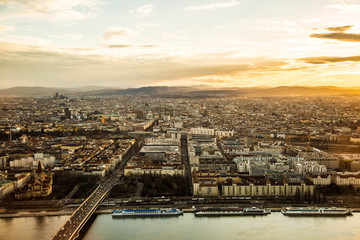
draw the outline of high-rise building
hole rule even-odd
[[[71,113],[69,108],[64,108],[65,117],[66,119],[70,119],[71,117]]]

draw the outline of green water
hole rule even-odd
[[[225,239],[254,240],[324,240],[360,240],[360,213],[355,213],[354,216],[342,217],[286,217],[279,213],[272,213],[268,216],[224,217],[197,217],[189,213],[179,217],[161,218],[128,218],[124,219],[118,218],[113,219],[111,215],[100,215],[88,226],[88,230],[83,237],[83,240],[108,240],[131,239],[131,240],[164,239],[181,240],[188,239],[227,240]],[[37,217],[5,219],[0,219],[0,240],[32,240],[49,239],[62,225],[69,216],[60,216],[58,217]]]

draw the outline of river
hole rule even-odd
[[[87,226],[88,230],[82,237],[83,240],[108,240],[129,239],[133,240],[154,239],[169,239],[173,240],[182,239],[205,239],[209,240],[230,239],[246,240],[250,239],[255,240],[271,239],[282,240],[360,240],[360,213],[356,213],[352,216],[344,217],[286,217],[277,211],[267,216],[209,217],[195,217],[192,213],[187,213],[182,216],[177,217],[159,218],[131,218],[123,219],[119,218],[113,219],[111,215],[107,214],[97,216],[93,222]],[[30,240],[49,239],[66,220],[68,216],[62,216],[58,217],[37,217],[5,219],[0,219],[0,239],[15,240]]]

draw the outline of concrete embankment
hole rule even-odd
[[[54,216],[71,215],[72,213],[72,211],[32,211],[18,211],[20,212],[15,212],[9,213],[5,212],[0,214],[0,218],[9,218],[26,217],[35,217],[50,216]]]
[[[75,209],[68,209],[57,211],[44,211],[46,210],[40,211],[13,211],[9,212],[4,209],[0,209],[0,218],[7,218],[30,217],[35,217],[56,216],[71,215]],[[95,215],[104,214],[111,214],[113,210],[117,209],[138,208],[158,208],[156,207],[165,208],[175,207],[173,206],[155,206],[157,207],[151,206],[121,206],[117,207],[107,208],[102,208],[95,211]],[[202,210],[212,208],[215,206],[209,206],[203,205],[201,206],[197,206],[194,208],[180,208],[186,213],[192,213],[198,210]],[[274,212],[280,212],[283,207],[271,207],[269,206],[265,208]],[[351,208],[353,212],[360,212],[360,208]],[[230,207],[223,206],[219,208],[225,209]]]
[[[25,211],[11,212],[1,211],[0,209],[0,218],[9,218],[28,217],[39,217],[52,216],[56,216],[71,215],[75,209],[74,210],[70,210],[52,211]],[[99,210],[95,211],[95,214],[111,214],[114,209],[101,209],[103,210]]]
[[[72,215],[73,211],[69,211],[64,210],[60,211],[56,211],[58,212],[50,211],[51,212],[43,211],[35,211],[37,212],[31,211],[23,211],[8,213],[0,213],[0,218],[10,218],[29,217],[37,217],[54,216]],[[113,210],[112,209],[108,209],[106,210],[98,210],[94,213],[97,214],[111,214]]]

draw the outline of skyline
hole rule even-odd
[[[142,1],[124,2],[97,0],[75,0],[70,2],[63,0],[34,0],[30,2],[23,0],[0,0],[0,61],[1,89],[18,86],[66,87],[99,86],[122,88],[150,86],[165,86],[208,85],[219,87],[288,86],[292,85],[355,87],[360,87],[360,71],[358,66],[360,45],[360,4],[355,1],[336,0],[322,1],[261,1],[211,0],[173,2],[165,1]]]

